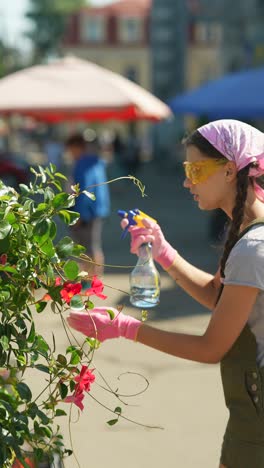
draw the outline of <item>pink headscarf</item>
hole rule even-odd
[[[199,132],[205,138],[219,151],[229,160],[235,162],[237,169],[240,170],[252,162],[258,162],[258,166],[250,169],[249,176],[258,177],[264,174],[264,133],[249,125],[240,121],[228,119],[224,119],[211,122],[197,129]],[[254,187],[256,195],[263,203],[264,201],[264,190],[254,180]]]

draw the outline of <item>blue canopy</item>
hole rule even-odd
[[[189,92],[179,95],[167,102],[175,114],[187,114],[200,115],[216,118],[260,118],[264,117],[264,67],[252,69],[246,71],[229,74],[221,78],[211,81],[204,85]]]

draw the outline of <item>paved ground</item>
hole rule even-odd
[[[133,419],[136,423],[123,420],[113,427],[107,426],[106,421],[112,418],[112,414],[87,395],[85,402],[85,409],[79,418],[74,409],[71,428],[73,445],[80,467],[85,468],[92,466],[114,468],[159,468],[163,466],[170,468],[217,468],[222,436],[227,416],[222,396],[218,366],[198,364],[174,358],[140,345],[120,339],[104,343],[96,353],[94,361],[97,371],[97,381],[94,385],[92,395],[104,405],[113,409],[117,406],[122,406],[124,416]],[[119,182],[111,186],[113,215],[106,223],[104,235],[106,258],[106,263],[116,265],[134,265],[136,258],[129,253],[129,239],[120,240],[119,218],[114,214],[118,208],[129,209],[137,206],[158,219],[168,240],[188,259],[196,265],[209,271],[216,270],[218,252],[208,238],[209,214],[200,213],[188,194],[182,188],[181,170],[155,169],[145,165],[139,176],[146,185],[147,198],[142,199],[136,187],[130,182],[123,184]],[[149,323],[170,330],[183,331],[189,333],[202,333],[209,319],[208,312],[183,293],[166,274],[162,274],[162,291],[160,305],[149,312]],[[130,307],[127,296],[129,269],[108,266],[104,276],[105,290],[109,297],[108,305],[125,304],[125,312],[139,316],[137,309]],[[48,322],[46,314],[38,317],[40,329],[49,340],[52,330],[56,335],[58,351],[68,345],[59,320],[50,313]],[[99,371],[110,386],[124,394],[136,394],[144,387],[144,379],[136,374],[142,374],[150,383],[147,391],[135,397],[123,397],[125,404],[121,404],[114,396],[100,387],[106,385],[100,376]],[[67,442],[69,442],[68,421],[62,417],[60,421]],[[76,460],[72,457],[66,461],[66,468],[78,467]],[[35,382],[36,391],[41,389],[42,384],[39,380]],[[163,429],[153,429],[146,426],[162,426]],[[96,305],[102,305],[99,299]]]

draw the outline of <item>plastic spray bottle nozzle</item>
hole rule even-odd
[[[144,223],[143,225],[142,221],[145,217],[146,218],[151,220],[156,223],[157,222],[156,220],[137,208],[135,208],[135,209],[127,211],[123,210],[118,210],[118,215],[123,218],[127,218],[129,222],[129,225],[137,225],[141,227],[144,227]]]
[[[127,218],[128,214],[126,211],[122,210],[118,210],[117,212],[119,216],[123,218]]]
[[[128,224],[124,231],[122,235],[122,238],[124,238],[130,226],[136,225],[139,227],[144,227],[142,220],[145,218],[152,220],[153,222],[157,222],[156,220],[148,215],[137,208],[135,208],[135,209],[127,211],[123,210],[118,210],[118,215],[124,219],[124,218],[128,220]]]

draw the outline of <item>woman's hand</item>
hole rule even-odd
[[[131,247],[130,252],[138,255],[138,250],[140,246],[144,243],[150,242],[152,245],[152,253],[154,260],[158,262],[162,267],[163,269],[168,270],[172,265],[175,259],[177,252],[166,240],[159,225],[151,220],[144,218],[142,221],[144,225],[144,228],[135,226],[130,226],[128,229],[131,235]],[[121,227],[124,229],[128,226],[128,219],[123,219],[121,222]]]
[[[69,317],[67,319],[69,326],[89,337],[95,338],[101,342],[110,339],[121,337],[136,341],[138,329],[142,324],[142,322],[130,316],[126,315],[112,307],[95,307],[97,308],[82,311],[72,310],[71,309]],[[110,317],[114,315],[114,318]]]

